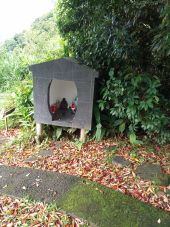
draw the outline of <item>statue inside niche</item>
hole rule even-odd
[[[67,113],[68,108],[68,104],[65,98],[63,98],[60,104],[60,111],[62,115],[65,115],[66,111]]]

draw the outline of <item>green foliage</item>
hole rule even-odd
[[[80,151],[84,143],[85,142],[83,142],[78,139],[77,138],[74,142],[75,147]]]
[[[61,57],[66,53],[63,51],[65,43],[60,37],[57,31],[56,26],[55,20],[52,13],[50,13],[36,20],[32,25],[30,29],[20,34],[15,35],[12,39],[5,41],[3,45],[0,46],[0,91],[4,91],[14,88],[15,84],[25,79],[30,79],[28,65],[41,62],[46,61],[60,57]]]
[[[158,88],[160,87],[160,83],[159,79],[155,76],[152,78],[146,74],[139,74],[135,75],[132,73],[122,73],[116,74],[112,68],[109,73],[109,77],[107,81],[103,84],[101,91],[101,95],[102,99],[98,101],[101,111],[107,112],[111,119],[113,123],[112,127],[120,133],[125,133],[129,135],[130,141],[133,144],[137,144],[141,141],[137,141],[135,132],[143,131],[150,136],[162,135],[166,133],[165,129],[169,121],[165,114],[160,109],[162,101],[162,96],[160,96]]]
[[[52,131],[52,135],[53,139],[60,140],[58,139],[62,139],[63,136],[67,136],[69,135],[70,137],[74,137],[75,135],[75,133],[77,129],[73,128],[62,127],[58,127],[54,126],[52,129],[53,133]]]
[[[18,125],[28,128],[32,126],[33,118],[33,94],[32,81],[30,80],[23,80],[23,81],[17,84],[15,84],[14,92],[15,96],[14,97],[14,101],[16,109],[13,115],[14,116],[18,119]]]
[[[14,103],[14,94],[10,93],[0,93],[0,110],[4,109],[5,110],[9,110],[9,109],[14,107],[15,106]]]
[[[169,132],[165,130],[168,122],[168,117],[164,114],[167,110],[166,105],[167,101],[163,97],[169,98],[170,81],[169,76],[170,44],[169,40],[170,10],[168,1],[164,0],[149,1],[149,0],[142,1],[136,0],[132,1],[124,0],[117,1],[113,0],[96,0],[92,1],[86,0],[82,1],[72,0],[59,0],[55,12],[56,18],[50,13],[36,20],[28,31],[16,35],[11,39],[6,41],[0,48],[0,91],[14,91],[15,95],[15,104],[17,108],[15,115],[15,120],[18,120],[18,124],[28,128],[32,125],[33,115],[33,107],[31,99],[32,89],[28,65],[65,56],[72,56],[76,58],[81,62],[93,67],[101,72],[101,78],[100,82],[104,82],[100,96],[100,100],[94,111],[96,122],[96,128],[95,139],[99,140],[108,135],[112,135],[115,132],[128,135],[131,143],[136,144],[141,143],[137,139],[136,132],[143,131],[150,137],[158,135],[160,142],[165,142],[169,136]],[[64,128],[57,131],[55,136],[58,138],[66,131]],[[62,36],[65,39],[60,38],[59,31]],[[109,69],[114,68],[114,72]],[[58,27],[56,27],[56,19]]]
[[[14,37],[10,39],[5,41],[3,45],[3,46],[6,50],[7,52],[11,52],[16,48],[23,48],[25,46],[25,42],[24,33],[22,33],[14,35]]]
[[[91,1],[87,0],[83,1],[71,0],[66,1],[62,0],[59,0],[56,9],[56,15],[58,27],[61,34],[67,41],[70,53],[81,61],[100,70],[106,70],[111,67],[118,68],[125,64],[131,65],[135,70],[138,69],[146,70],[155,69],[151,63],[153,61],[152,50],[151,46],[155,37],[161,33],[159,27],[164,19],[160,17],[166,5],[166,0],[160,1],[161,0],[153,1],[148,0],[142,1],[136,0],[132,1],[124,0],[117,1],[113,0],[105,1],[106,0]],[[165,30],[167,37],[168,35],[168,30]]]
[[[99,109],[97,105],[94,105],[94,112],[96,123],[96,131],[94,136],[94,140],[95,138],[98,142],[99,141],[105,136],[106,130],[107,129],[103,128],[101,121],[101,117]]]
[[[70,55],[76,58],[81,62],[93,67],[101,72],[101,78],[100,82],[104,80],[104,85],[101,85],[102,89],[102,94],[100,95],[99,110],[95,107],[96,130],[95,137],[98,141],[105,135],[113,134],[113,130],[129,136],[131,143],[136,144],[141,143],[137,139],[136,132],[143,131],[151,137],[157,135],[160,141],[158,142],[165,142],[169,136],[169,132],[165,130],[168,122],[168,117],[164,114],[168,109],[165,108],[167,102],[162,95],[167,99],[170,98],[169,92],[170,86],[169,72],[170,70],[169,60],[170,46],[169,38],[170,14],[169,2],[165,0],[147,0],[143,1],[135,0],[134,1],[122,0],[118,1],[112,0],[107,1],[103,0],[96,0],[92,1],[86,0],[82,1],[72,0],[59,0],[55,9],[57,23],[60,33],[66,42]],[[114,67],[115,72],[109,70]],[[108,73],[110,74],[108,79]]]
[[[170,56],[170,35],[169,31],[170,19],[170,6],[168,1],[164,1],[165,3],[164,7],[162,8],[160,12],[161,22],[159,25],[158,30],[159,28],[159,33],[154,37],[153,48],[153,50],[158,56],[155,57],[163,57]]]
[[[168,1],[166,1],[166,3],[162,9],[161,12],[160,16],[161,20],[161,24],[160,22],[157,32],[158,31],[154,38],[152,46],[152,50],[154,57],[155,61],[155,65],[157,65],[157,69],[160,75],[162,85],[161,90],[161,91],[166,97],[170,98],[170,91],[169,93],[170,85],[169,73],[170,71],[170,63],[169,65],[170,59],[170,34],[169,30],[170,26],[170,6]]]
[[[33,122],[33,115],[32,78],[29,72],[28,65],[48,60],[55,59],[61,56],[66,53],[63,51],[64,41],[60,37],[57,32],[55,20],[52,13],[50,13],[36,20],[32,25],[30,29],[14,36],[13,38],[4,42],[0,47],[0,92],[7,92],[13,94],[13,100],[16,110],[10,118],[15,122],[15,126],[21,126],[28,129],[33,128],[33,130],[35,126]],[[3,107],[8,105],[10,99],[9,95],[7,101],[0,103]]]
[[[53,137],[58,140],[58,138],[59,140],[62,135],[63,131],[62,127],[56,127],[55,129],[54,136]]]
[[[25,129],[21,131],[19,135],[12,140],[8,142],[8,144],[6,146],[6,150],[9,150],[7,149],[14,145],[16,146],[15,149],[19,149],[19,150],[27,148],[31,148],[35,143],[35,128],[33,123],[31,127],[31,124],[28,130],[28,128],[23,128]]]
[[[25,41],[26,44],[22,51],[23,51],[23,53],[26,57],[29,64],[42,62],[55,59],[59,57],[59,56],[63,58],[64,54],[63,50],[64,42],[60,37],[58,33],[55,20],[52,13],[48,14],[35,20],[35,21],[32,25],[30,30],[29,30],[24,33]]]

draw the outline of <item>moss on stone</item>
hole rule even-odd
[[[86,184],[81,183],[71,189],[70,193],[69,191],[65,197],[61,202],[60,200],[60,206],[66,211],[75,215],[83,218],[101,227],[150,227],[154,227],[159,226],[164,227],[170,226],[170,215],[163,211],[150,206],[139,201],[131,197],[115,191],[106,188],[98,184],[89,182]],[[158,219],[160,219],[161,223],[158,223]]]
[[[155,179],[156,184],[161,185],[167,186],[170,185],[170,176],[168,174],[162,173],[162,175],[157,178],[159,179]]]

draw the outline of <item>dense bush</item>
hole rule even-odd
[[[165,101],[163,97],[159,93],[160,81],[156,76],[151,78],[146,74],[140,74],[134,75],[133,73],[127,74],[127,72],[121,72],[115,75],[113,68],[109,73],[109,77],[103,85],[101,90],[101,94],[102,100],[99,100],[99,106],[100,110],[109,115],[112,120],[112,126],[116,131],[120,133],[124,133],[129,134],[130,138],[134,137],[136,132],[142,132],[146,133],[149,137],[161,136],[162,142],[166,141],[165,135],[166,133],[165,127],[166,128],[168,124],[168,117],[164,114],[164,110],[161,104]],[[164,103],[164,107],[167,105]]]
[[[155,64],[157,65],[157,69],[158,73],[160,76],[161,82],[162,84],[161,91],[166,97],[170,99],[170,91],[169,93],[170,85],[170,79],[169,75],[170,69],[170,63],[169,65],[170,59],[170,12],[170,5],[168,1],[166,1],[166,3],[162,9],[160,13],[160,17],[162,18],[161,22],[158,28],[158,31],[154,38],[152,46],[152,52],[154,56]]]
[[[120,70],[122,67],[129,66],[133,69],[132,72],[146,72],[151,75],[157,75],[160,79],[164,87],[160,87],[161,91],[168,96],[168,92],[164,92],[164,90],[168,91],[170,84],[169,74],[170,40],[169,30],[170,22],[170,7],[167,0],[147,0],[143,1],[135,0],[134,1],[124,0],[117,1],[113,0],[106,1],[104,0],[92,1],[86,0],[82,1],[72,0],[65,1],[63,0],[59,0],[57,6],[56,11],[57,23],[61,34],[67,41],[70,52],[70,54],[82,62],[91,66],[100,71],[106,75],[112,66],[115,70]]]
[[[154,59],[153,58],[152,50],[151,46],[159,52],[161,51],[160,44],[158,41],[163,28],[161,28],[165,15],[162,13],[167,2],[163,0],[152,1],[148,0],[144,1],[134,0],[135,1],[123,0],[118,1],[112,0],[107,1],[103,0],[93,1],[86,0],[82,1],[72,0],[65,1],[63,0],[59,0],[56,12],[59,31],[68,42],[68,44],[71,53],[77,58],[87,64],[97,69],[106,69],[111,67],[118,68],[122,66],[122,64],[128,64],[132,65],[134,69],[146,70],[150,69],[154,70],[152,64]],[[164,42],[164,47],[167,48],[167,43]],[[168,34],[168,29],[165,33]]]
[[[61,34],[67,42],[70,55],[76,58],[81,62],[86,64],[100,71],[101,76],[100,80],[101,89],[99,105],[95,107],[96,123],[96,138],[98,139],[107,133],[116,129],[121,133],[126,132],[131,134],[131,138],[135,139],[135,132],[140,130],[146,133],[151,137],[159,134],[165,137],[167,134],[166,129],[168,121],[166,105],[169,96],[168,91],[170,87],[169,71],[170,41],[168,29],[170,24],[170,10],[167,0],[160,0],[152,1],[148,0],[142,1],[136,0],[132,1],[124,0],[117,1],[113,0],[106,1],[102,0],[95,0],[91,1],[87,0],[80,1],[74,0],[59,0],[56,9],[56,15],[58,27]],[[114,73],[115,74],[109,69],[114,68]],[[165,138],[161,141],[165,142]]]

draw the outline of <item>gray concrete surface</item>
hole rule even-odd
[[[53,172],[48,172],[46,171],[27,168],[12,167],[4,166],[0,166],[0,195],[6,195],[18,197],[23,197],[28,196],[33,199],[38,201],[51,202],[55,201],[56,202],[60,200],[75,184],[81,181],[79,177],[72,176],[65,174]]]

